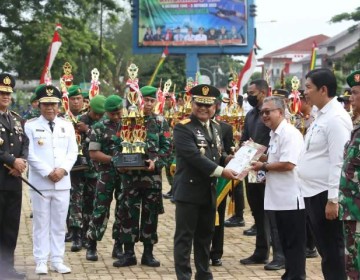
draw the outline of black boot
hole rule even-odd
[[[82,237],[81,228],[77,228],[73,227],[72,230],[73,234],[71,250],[73,252],[77,252],[81,250],[82,248]]]
[[[68,231],[65,236],[65,242],[71,242],[72,240],[73,232],[72,234],[72,229],[69,228]]]
[[[118,259],[122,256],[123,252],[123,245],[119,240],[115,240],[115,241],[112,253],[112,258],[116,258]]]
[[[141,261],[141,264],[144,265],[152,267],[158,267],[160,266],[160,262],[154,258],[153,253],[153,244],[144,244],[144,250]]]
[[[132,266],[137,264],[137,261],[134,250],[134,243],[125,243],[124,245],[124,249],[125,253],[121,255],[119,259],[113,263],[113,266],[116,267],[123,267]]]
[[[97,249],[97,242],[98,241],[89,239],[88,246],[86,254],[86,259],[92,261],[96,261],[98,260]]]

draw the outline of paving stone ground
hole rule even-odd
[[[142,279],[151,279],[176,280],[173,259],[173,238],[175,226],[174,221],[174,213],[175,207],[168,199],[164,200],[165,214],[159,216],[159,243],[155,245],[154,254],[161,262],[160,268],[152,268],[140,265],[124,268],[116,268],[112,266],[114,260],[111,257],[113,242],[111,238],[111,230],[113,221],[114,205],[113,202],[108,228],[102,241],[98,243],[98,248],[99,260],[95,262],[85,260],[85,250],[75,253],[70,251],[71,243],[67,243],[66,250],[65,263],[70,265],[73,273],[64,275],[49,271],[48,275],[39,276],[35,274],[35,265],[32,254],[32,221],[30,217],[31,207],[28,192],[28,187],[24,186],[23,204],[19,237],[16,252],[16,259],[15,266],[20,271],[26,272],[26,279],[31,280],[60,280],[64,279],[69,280],[100,280],[123,279],[129,280]],[[249,228],[253,222],[248,206],[245,212],[246,227],[225,228],[225,238],[223,262],[223,266],[217,267],[211,267],[213,273],[214,279],[233,279],[248,280],[271,279],[280,279],[285,270],[275,271],[268,271],[264,270],[262,265],[245,266],[240,264],[238,260],[250,256],[254,249],[255,237],[243,236],[243,230]],[[320,257],[307,260],[307,280],[318,280],[323,279],[320,266],[321,262]],[[136,244],[136,254],[139,262],[140,261],[142,252],[142,243]],[[169,188],[167,182],[164,182],[164,194]],[[195,269],[193,266],[193,274]]]

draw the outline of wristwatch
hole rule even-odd
[[[268,164],[268,162],[264,162],[262,165],[260,170],[265,171],[263,172],[268,172],[267,166]]]
[[[334,204],[337,204],[338,202],[338,198],[337,197],[335,198],[328,198],[328,202],[330,202]]]

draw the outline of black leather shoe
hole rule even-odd
[[[224,226],[227,227],[243,227],[245,226],[245,222],[243,218],[241,217],[233,216],[231,217],[224,222]]]
[[[163,193],[163,198],[167,199],[171,199],[173,196],[171,192],[170,191],[168,192],[164,194]]]
[[[211,261],[211,265],[214,266],[222,266],[222,260],[220,259],[212,259]]]
[[[9,269],[8,270],[3,272],[2,274],[5,278],[6,279],[25,279],[25,273],[19,272],[15,269],[13,268]]]
[[[242,259],[241,258],[240,263],[244,265],[261,264],[266,264],[268,261],[268,259],[260,258],[256,257],[252,255],[253,256],[247,257],[249,258]]]
[[[314,258],[318,257],[318,253],[316,249],[317,248],[312,249],[308,248],[306,248],[306,258]]]
[[[284,261],[278,261],[274,260],[264,266],[264,269],[267,270],[278,270],[283,269],[285,268],[285,264]]]
[[[257,232],[256,227],[254,224],[252,227],[248,229],[243,231],[243,234],[247,236],[256,236]]]
[[[113,264],[114,267],[123,267],[132,266],[137,264],[137,260],[135,254],[124,253],[117,261],[116,260]]]

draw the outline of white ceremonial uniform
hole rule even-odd
[[[266,174],[266,183],[264,203],[264,210],[289,210],[304,209],[305,207],[303,198],[301,194],[299,182],[295,168],[285,172],[271,171]],[[285,120],[283,120],[275,130],[270,132],[271,140],[270,138],[268,153],[268,163],[277,162],[290,162],[296,166],[304,144],[303,137],[299,131]]]
[[[30,193],[33,211],[33,252],[36,263],[43,262],[47,262],[49,255],[52,263],[62,263],[65,250],[65,244],[64,240],[65,236],[66,218],[69,206],[71,182],[70,181],[70,171],[74,164],[77,158],[78,150],[74,128],[71,122],[58,117],[54,118],[54,129],[52,133],[48,121],[42,116],[25,123],[25,131],[29,139],[29,155],[28,159],[29,167],[29,181],[42,192],[45,198],[32,191]],[[59,182],[53,183],[47,176],[56,168],[62,168],[66,170],[66,174]]]

